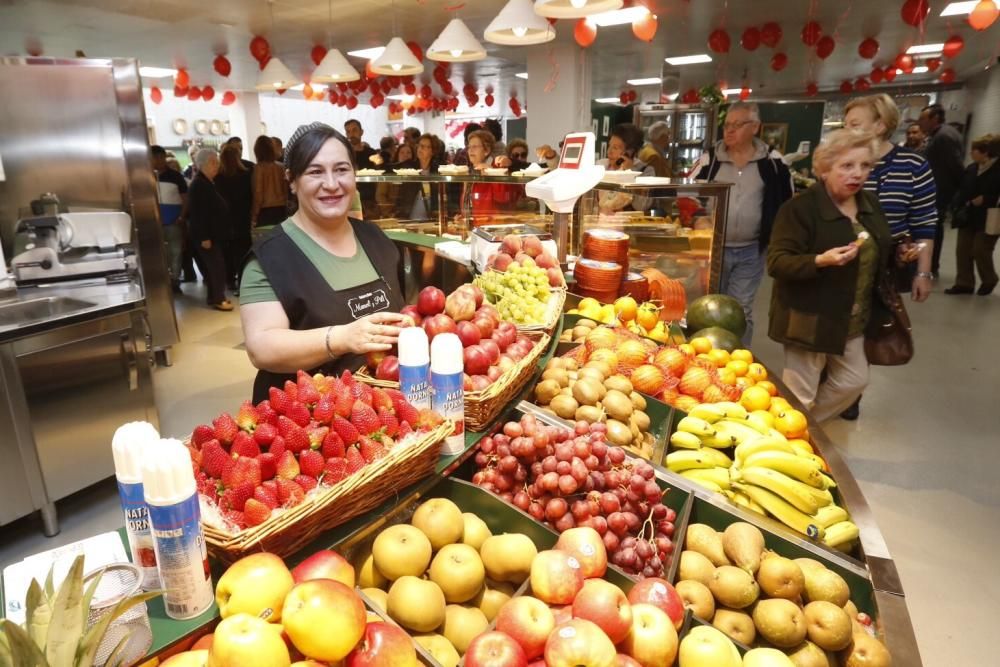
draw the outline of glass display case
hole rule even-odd
[[[648,104],[635,106],[633,123],[645,133],[651,124],[660,121],[666,122],[671,132],[667,158],[673,175],[678,177],[688,175],[690,171],[700,156],[715,138],[718,108],[712,105],[690,104]]]

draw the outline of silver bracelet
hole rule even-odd
[[[933,273],[929,272],[918,272],[915,274],[915,278],[925,278],[932,279],[933,277]]]
[[[331,349],[330,342],[330,337],[333,327],[332,325],[328,327],[325,336],[325,347],[330,359],[336,359],[336,355],[334,353]]]

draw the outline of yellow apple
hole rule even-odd
[[[281,635],[282,629],[280,625],[268,623],[262,619],[243,613],[238,613],[222,620],[216,628],[212,648],[208,653],[207,667],[289,667],[291,662],[288,649]]]
[[[711,626],[696,626],[680,641],[678,654],[679,660],[678,667],[741,667],[742,659],[735,645],[725,634]]]
[[[283,621],[285,630],[295,647],[307,657],[326,662],[338,661],[348,655],[364,634],[367,621],[365,607],[359,595],[352,589],[339,582],[328,579],[317,579],[304,582],[295,586],[286,597],[283,612]]]
[[[241,613],[263,618],[272,623],[281,622],[282,607],[285,597],[294,585],[292,576],[282,559],[272,553],[255,553],[238,561],[228,568],[219,580],[216,589],[216,601],[223,619]]]

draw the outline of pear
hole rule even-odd
[[[392,584],[388,593],[387,610],[390,617],[402,626],[417,632],[431,632],[440,626],[445,620],[446,606],[444,595],[440,588],[433,582],[406,575],[399,578]]]
[[[788,654],[795,667],[834,667],[830,662],[826,653],[812,642],[806,641]]]
[[[745,645],[752,645],[756,635],[756,630],[751,616],[744,611],[721,608],[717,608],[712,623],[712,625],[733,639]]]
[[[454,502],[445,498],[433,498],[421,504],[411,518],[411,524],[422,531],[428,538],[435,552],[446,545],[462,541],[463,537],[465,522],[460,509]]]
[[[761,561],[755,577],[761,589],[768,597],[794,600],[798,598],[804,590],[805,580],[802,569],[798,563],[787,558],[779,556],[769,556]]]
[[[473,547],[478,551],[481,547],[483,542],[493,534],[487,524],[478,516],[470,512],[466,512],[462,514],[464,525],[462,543]]]
[[[892,663],[891,655],[883,644],[878,640],[865,633],[857,633],[853,635],[851,645],[839,654],[843,667],[889,667]]]
[[[819,600],[830,602],[842,608],[850,598],[850,592],[848,585],[840,575],[826,568],[808,568],[804,569],[805,585],[804,597],[809,602]]]
[[[414,641],[427,651],[443,667],[457,667],[460,661],[460,657],[454,646],[444,636],[434,633],[429,633],[425,634],[417,634],[413,636]]]
[[[677,583],[675,590],[681,598],[686,608],[690,608],[694,615],[706,621],[713,618],[715,611],[715,599],[707,586],[696,580],[682,580]]]
[[[749,606],[758,599],[760,590],[758,585],[751,575],[747,571],[731,565],[724,565],[716,569],[708,586],[716,600],[724,606],[736,609],[741,609]]]
[[[726,556],[720,534],[713,528],[704,524],[693,523],[689,525],[686,532],[685,549],[696,551],[707,557],[714,566],[730,565],[730,562]]]
[[[681,553],[680,562],[678,568],[678,576],[679,580],[694,580],[708,586],[712,580],[715,568],[710,559],[698,551],[686,550]]]
[[[464,654],[473,639],[487,630],[489,622],[484,614],[478,608],[466,607],[455,604],[449,604],[446,608],[445,619],[441,629],[444,636],[453,645],[460,655]]]
[[[808,636],[810,640],[822,649],[832,651],[842,650],[850,644],[852,627],[851,618],[845,610],[832,603],[824,601],[813,601],[806,605],[803,611],[805,616]]]
[[[745,522],[735,522],[727,527],[723,533],[721,541],[725,554],[734,565],[746,570],[752,574],[756,574],[761,563],[761,556],[764,550],[764,537],[762,533],[757,527]]]
[[[806,637],[807,629],[804,615],[797,605],[788,600],[778,598],[761,600],[754,608],[752,618],[760,636],[774,646],[781,648],[792,648],[802,643]]]

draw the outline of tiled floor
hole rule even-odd
[[[946,296],[941,291],[953,278],[952,244],[945,249],[944,275],[928,302],[911,306],[918,355],[910,365],[899,368],[875,368],[859,422],[831,421],[825,428],[848,462],[870,503],[898,568],[925,666],[977,667],[996,664],[992,632],[1000,623],[1000,578],[996,571],[1000,549],[1000,488],[995,477],[1000,465],[1000,369],[994,358],[1000,338],[1000,297]],[[185,284],[186,295],[177,301],[183,342],[174,348],[173,367],[156,369],[155,378],[162,433],[179,436],[222,410],[232,410],[249,395],[254,372],[244,353],[238,312],[222,313],[205,309],[199,288]],[[22,520],[0,530],[0,567],[26,555],[120,525],[120,512],[113,482],[95,486],[59,504],[62,533],[52,540],[42,537],[36,519]],[[782,367],[781,348],[766,338],[766,323],[758,326],[754,352],[776,372]],[[759,321],[765,321],[771,285],[763,285],[756,306]]]

